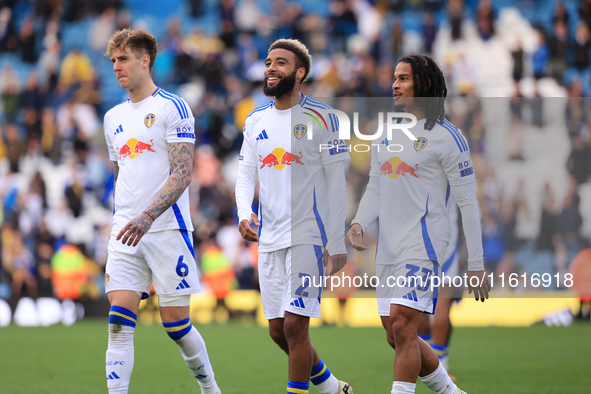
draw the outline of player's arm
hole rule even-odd
[[[115,195],[115,189],[118,177],[119,171],[119,169],[118,162],[114,161],[113,163],[114,171],[114,177],[113,194],[113,199]]]
[[[449,181],[451,191],[461,212],[463,229],[466,239],[466,244],[468,251],[468,282],[469,293],[474,292],[475,299],[484,302],[490,290],[490,284],[484,268],[483,256],[482,237],[479,206],[476,191],[476,182],[467,143],[464,148],[459,148],[455,142],[449,144],[442,156],[441,161],[443,169]],[[472,286],[471,283],[477,283],[477,286]]]
[[[257,167],[246,165],[241,162],[239,165],[239,170],[235,190],[236,200],[239,222],[239,231],[243,238],[252,242],[256,242],[259,240],[256,232],[251,228],[250,223],[254,222],[256,226],[260,225],[257,215],[252,212],[252,203],[254,198]]]
[[[361,251],[366,250],[368,247],[362,244],[363,233],[377,218],[379,214],[380,198],[380,167],[377,158],[377,152],[372,150],[371,160],[370,179],[361,200],[355,217],[348,232],[347,237],[351,244],[356,250]]]
[[[123,237],[122,243],[126,244],[136,246],[143,235],[147,233],[153,223],[159,216],[176,202],[191,182],[192,177],[194,146],[194,142],[176,142],[172,143],[168,143],[168,149],[171,172],[167,180],[150,206],[143,211],[142,214],[133,219],[124,226],[119,233],[116,239],[118,240]]]
[[[332,265],[330,276],[342,269],[347,262],[347,258],[345,242],[345,231],[344,227],[346,219],[346,189],[345,166],[345,162],[341,160],[324,165],[324,169],[328,182],[328,193],[330,221],[329,226],[329,236],[326,248]]]
[[[239,160],[239,170],[235,190],[236,201],[239,221],[239,230],[242,237],[246,240],[256,243],[259,239],[255,230],[251,228],[250,223],[253,222],[258,227],[260,224],[257,215],[252,212],[252,204],[254,197],[256,182],[257,167],[256,154],[249,131],[251,128],[251,118],[246,118],[243,134],[243,142],[240,153]]]

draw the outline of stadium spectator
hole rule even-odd
[[[437,32],[437,27],[435,23],[434,15],[431,13],[425,13],[423,17],[422,38],[423,40],[424,50],[427,54],[431,54],[435,40]]]
[[[8,270],[11,274],[12,284],[12,296],[18,298],[22,293],[26,288],[25,294],[30,297],[37,297],[37,282],[35,274],[35,261],[34,257],[24,244],[21,233],[17,229],[11,232],[11,245],[10,256],[8,259]]]
[[[577,134],[571,138],[572,149],[569,155],[567,163],[567,169],[574,178],[578,184],[582,184],[586,182],[591,174],[591,149],[588,142],[584,141],[581,135]]]
[[[0,9],[0,53],[5,52],[11,52],[17,49],[18,42],[18,37],[14,25],[14,21],[12,17],[12,12],[10,8],[6,7]]]
[[[573,259],[581,250],[580,230],[583,222],[579,206],[580,202],[580,198],[577,192],[577,182],[573,180],[567,194],[564,198],[561,212],[557,215],[556,225],[557,241],[566,247],[567,253],[567,266],[569,266]]]
[[[450,0],[447,7],[449,22],[451,29],[451,37],[454,42],[462,38],[463,12],[463,0]]]
[[[116,19],[116,10],[113,8],[107,8],[102,13],[99,18],[96,19],[90,29],[88,39],[90,46],[90,48],[99,53],[102,53],[106,47],[109,39],[116,30],[115,17]]]
[[[538,80],[546,76],[548,69],[548,64],[550,57],[550,53],[542,30],[538,29],[536,30],[537,40],[537,46],[532,56],[532,60],[533,74],[535,79]]]
[[[553,24],[557,22],[558,21],[562,22],[566,25],[568,26],[569,22],[569,15],[567,10],[563,1],[558,1],[554,10],[552,18],[552,22]]]
[[[574,56],[574,65],[576,69],[580,72],[589,72],[589,52],[591,48],[591,37],[589,32],[589,28],[582,22],[576,25],[576,27],[573,52]]]
[[[512,74],[514,82],[517,84],[520,82],[523,76],[524,66],[524,52],[521,40],[517,38],[515,46],[511,53],[511,55],[513,62],[513,70]]]
[[[493,8],[490,0],[480,0],[477,10],[476,15],[476,23],[478,32],[481,38],[486,41],[492,37],[495,33],[494,22],[495,17]]]
[[[37,61],[36,44],[36,36],[34,33],[34,22],[31,17],[26,18],[21,27],[19,34],[19,43],[21,54],[21,58],[23,62],[28,63],[34,63]]]
[[[555,20],[553,27],[553,34],[548,38],[549,62],[552,77],[561,85],[563,82],[563,74],[567,67],[567,55],[569,47],[568,40],[568,26],[561,20]]]
[[[542,274],[547,273],[554,275],[555,244],[556,240],[555,235],[557,232],[556,222],[557,216],[555,202],[552,190],[550,184],[546,183],[544,187],[543,198],[543,205],[540,222],[539,231],[535,244],[536,248],[535,258],[529,266],[527,270],[528,274],[537,273]]]
[[[94,69],[92,62],[88,56],[77,49],[75,49],[66,55],[63,60],[61,65],[60,72],[59,83],[69,87],[71,84],[88,81],[92,81],[94,77]]]

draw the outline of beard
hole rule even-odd
[[[263,91],[266,96],[279,98],[292,91],[295,86],[296,82],[296,72],[294,71],[293,73],[285,77],[280,79],[276,86],[272,87],[268,86],[266,77],[264,81]]]

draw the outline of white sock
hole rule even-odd
[[[329,369],[325,364],[321,358],[317,366],[313,367],[311,373],[310,380],[321,394],[337,394],[339,389],[339,382]]]
[[[334,394],[338,393],[339,385],[339,383],[335,376],[331,374],[331,376],[325,381],[315,386],[320,393],[323,394]]]
[[[106,369],[108,393],[113,394],[127,394],[134,363],[134,348],[133,337],[135,328],[128,326],[116,324],[109,324],[108,349],[106,353]]]
[[[185,361],[201,387],[203,394],[216,393],[220,392],[215,380],[214,373],[208,355],[205,343],[202,337],[196,328],[192,326],[190,331],[181,338],[175,341],[177,344]]]
[[[451,380],[447,372],[440,362],[437,369],[432,373],[424,377],[420,377],[421,381],[431,390],[438,394],[458,394],[459,392],[457,387]]]
[[[416,387],[416,383],[405,382],[399,381],[394,381],[392,387],[391,394],[414,394],[415,392]]]

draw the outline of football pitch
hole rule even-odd
[[[591,328],[589,322],[573,324],[569,327],[549,327],[539,324],[525,328],[455,328],[453,335],[450,356],[451,374],[458,376],[458,386],[470,394],[510,394],[535,393],[570,394],[589,393],[591,385]],[[107,320],[86,320],[69,327],[60,325],[44,328],[20,328],[13,325],[0,329],[0,394],[73,393],[107,393],[104,366],[107,335]],[[218,382],[224,394],[238,393],[277,394],[286,393],[287,371],[287,357],[271,342],[266,329],[256,326],[247,327],[237,324],[198,327],[206,341]],[[321,356],[336,376],[351,383],[356,394],[390,393],[394,351],[388,348],[382,328],[357,328],[326,326],[311,329],[311,336]],[[176,393],[199,393],[198,385],[185,365],[178,349],[159,325],[137,327],[135,338],[135,364],[129,394]],[[420,381],[417,385],[417,393],[431,393]],[[318,393],[312,387],[309,393]]]

